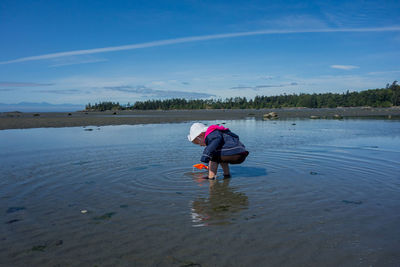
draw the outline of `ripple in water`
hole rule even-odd
[[[310,124],[306,121],[283,122],[234,121],[230,126],[240,135],[251,154],[243,165],[231,166],[232,179],[212,181],[201,179],[205,172],[192,171],[192,165],[198,162],[202,149],[183,141],[190,124],[179,124],[132,127],[118,127],[92,132],[94,140],[73,146],[79,138],[87,138],[88,133],[78,128],[70,148],[60,147],[44,133],[64,130],[40,130],[52,145],[41,145],[26,151],[16,151],[1,154],[0,178],[0,206],[2,210],[0,257],[6,266],[43,265],[108,265],[169,266],[191,264],[232,266],[237,265],[247,266],[261,263],[273,266],[325,265],[375,265],[396,266],[400,259],[397,254],[399,230],[400,148],[400,124],[387,124],[381,121],[361,122],[342,121],[322,122],[324,131],[320,131],[318,124]],[[118,139],[115,144],[103,145],[105,139]],[[0,146],[11,147],[10,142]]]

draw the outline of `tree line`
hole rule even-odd
[[[373,89],[357,92],[333,93],[307,94],[303,93],[299,94],[285,94],[277,96],[257,96],[253,99],[248,99],[245,97],[238,97],[222,99],[199,99],[189,100],[181,98],[177,98],[161,100],[136,101],[133,105],[122,105],[117,102],[103,102],[86,105],[86,110],[91,111],[122,110],[165,110],[188,109],[253,109],[294,107],[319,108],[330,107],[328,108],[342,107],[357,107],[361,106],[382,107],[400,106],[400,85],[395,81],[391,84],[387,84],[385,88],[377,89]]]

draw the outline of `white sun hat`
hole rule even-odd
[[[190,132],[188,136],[188,140],[192,142],[195,138],[199,136],[201,133],[206,132],[206,131],[208,127],[205,125],[201,123],[195,123],[191,125]]]

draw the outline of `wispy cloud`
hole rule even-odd
[[[47,86],[51,86],[54,84],[46,83],[42,83],[24,82],[1,82],[0,80],[0,87],[36,87]]]
[[[276,88],[292,86],[298,85],[298,83],[294,82],[287,84],[268,85],[264,85],[248,86],[240,86],[232,87],[229,89],[238,90],[244,90],[249,89],[257,91],[261,89],[268,88]]]
[[[155,86],[165,86],[166,84],[166,82],[164,81],[152,81],[151,84]]]
[[[67,89],[63,90],[63,89],[61,90],[37,90],[34,92],[42,93],[59,94],[77,94],[86,93],[81,90],[75,89]]]
[[[378,71],[366,73],[369,75],[380,75],[385,74],[396,73],[400,73],[400,70],[392,70],[388,71]]]
[[[360,25],[368,25],[373,21],[375,25],[384,25],[391,22],[392,18],[396,16],[398,12],[398,1],[384,1],[385,5],[378,1],[372,1],[354,0],[352,1],[341,2],[335,1],[318,1],[314,3],[318,8],[318,9],[328,22],[332,25],[340,26],[347,25],[347,27],[356,27]]]
[[[267,75],[259,77],[259,79],[267,80],[271,80],[275,78],[275,76],[270,75]]]
[[[297,80],[301,86],[295,88],[297,93],[303,92],[306,93],[316,93],[337,92],[341,93],[347,90],[353,91],[356,90],[363,90],[377,88],[382,88],[389,82],[393,81],[395,75],[382,75],[376,76],[365,74],[351,75],[345,74],[347,75],[324,75],[311,77],[307,77],[291,76],[291,78]],[[291,90],[285,89],[286,93],[290,93]]]
[[[253,21],[250,21],[246,24],[254,25],[258,25],[264,28],[269,28],[288,29],[286,28],[295,29],[300,29],[298,30],[309,28],[311,27],[315,29],[323,29],[328,27],[327,23],[319,18],[303,14],[296,15],[292,15],[282,16],[278,18],[267,18],[257,19]]]
[[[360,68],[358,66],[350,65],[331,65],[330,67],[334,69],[349,70]]]
[[[61,60],[58,58],[55,59],[56,63],[49,66],[52,67],[60,67],[74,65],[82,64],[95,63],[104,62],[108,61],[107,59],[99,58],[87,58],[81,59],[83,58],[70,57],[66,57],[68,58],[62,58],[62,60]]]
[[[229,89],[238,90],[252,89],[255,87],[243,86],[235,86],[237,87],[232,87]]]
[[[239,37],[262,35],[281,34],[315,33],[329,33],[352,32],[385,32],[392,31],[396,32],[400,31],[400,26],[394,26],[390,27],[360,28],[329,28],[307,29],[287,29],[251,31],[244,32],[217,34],[211,35],[195,36],[171,39],[135,44],[89,49],[46,54],[36,56],[24,57],[6,61],[1,61],[0,64],[7,64],[30,61],[59,58],[61,57],[83,55],[95,54],[109,52],[139,49],[184,43],[220,39]]]
[[[111,86],[103,87],[103,89],[109,90],[129,93],[138,94],[145,97],[149,97],[170,98],[206,98],[212,97],[216,96],[212,94],[193,92],[179,91],[169,90],[163,91],[165,90],[158,90],[154,89],[141,85],[137,86]]]

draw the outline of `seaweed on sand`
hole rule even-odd
[[[47,247],[46,245],[35,245],[37,246],[33,246],[31,250],[33,251],[37,251],[44,252]]]
[[[106,213],[100,216],[93,217],[93,220],[108,220],[112,218],[112,216],[113,216],[117,213],[115,212],[108,212],[110,213]]]
[[[6,213],[11,213],[16,212],[21,210],[25,210],[27,208],[23,207],[11,207],[7,209]]]

